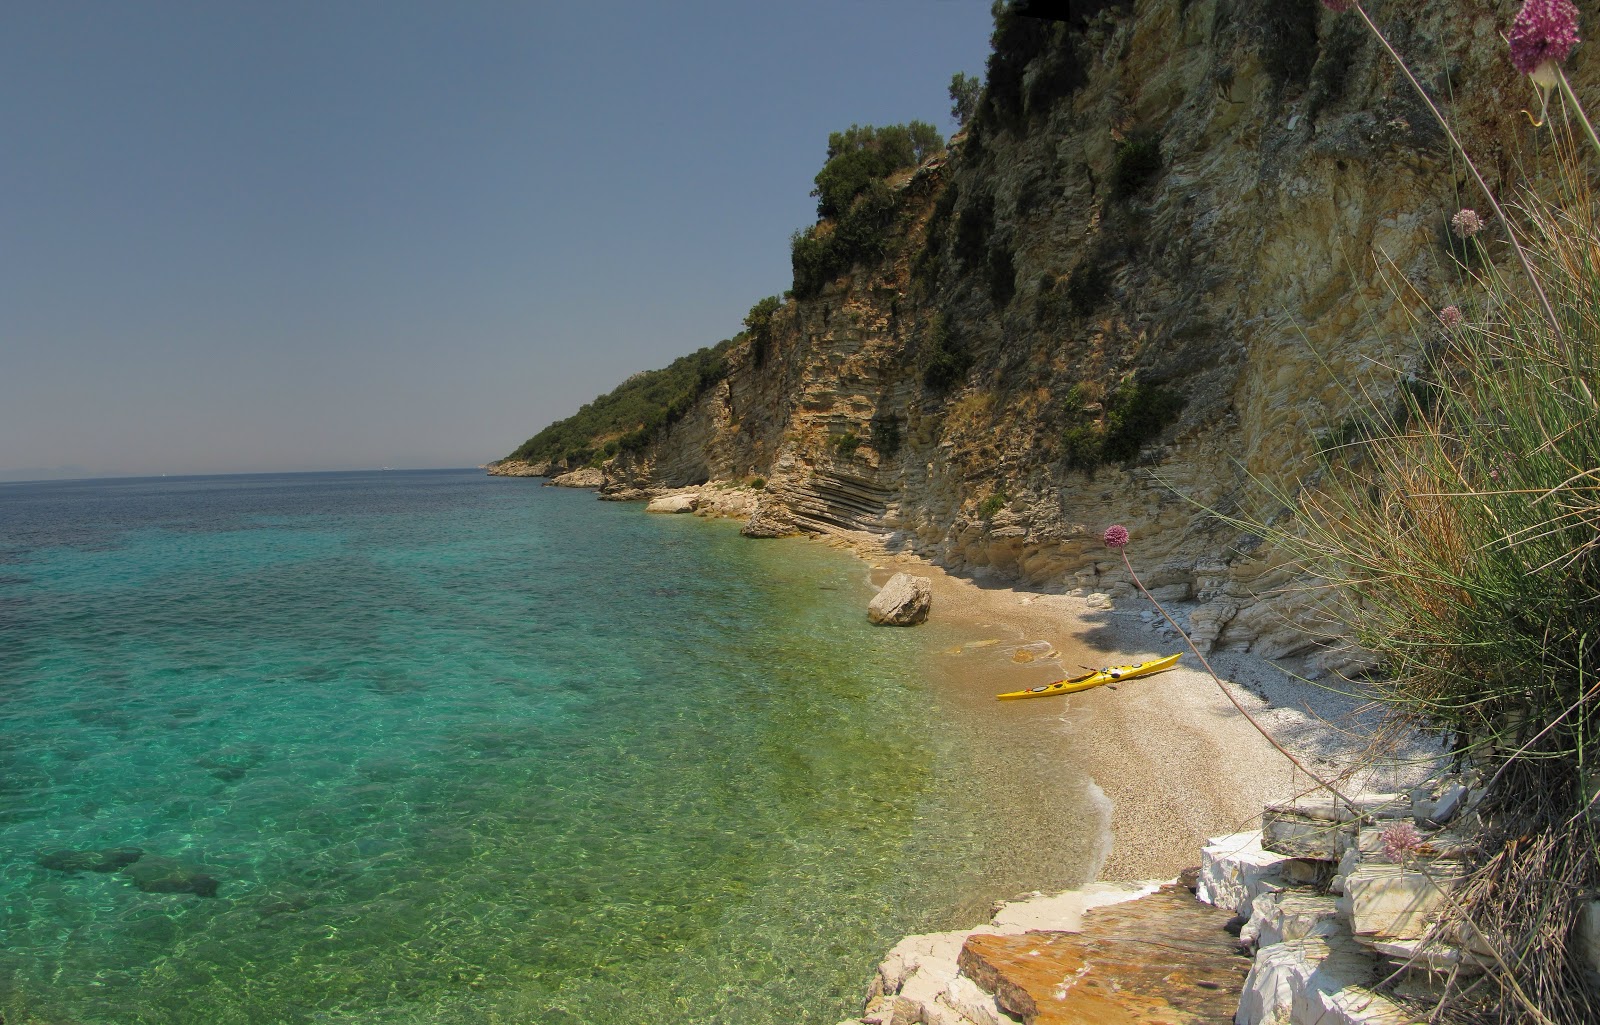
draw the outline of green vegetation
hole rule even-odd
[[[1464,220],[1467,210],[1443,211],[1462,231],[1452,246],[1464,270],[1448,294],[1424,296],[1409,343],[1421,366],[1393,389],[1349,392],[1357,412],[1326,439],[1359,441],[1359,457],[1326,463],[1317,486],[1263,487],[1267,499],[1295,513],[1291,522],[1232,521],[1295,556],[1330,604],[1323,611],[1382,665],[1370,692],[1393,710],[1392,728],[1418,727],[1441,734],[1474,791],[1474,808],[1458,841],[1469,867],[1427,938],[1473,949],[1485,970],[1470,981],[1453,973],[1440,980],[1441,994],[1406,1008],[1416,1019],[1455,1025],[1519,1022],[1576,1025],[1600,1021],[1600,999],[1585,981],[1574,928],[1600,890],[1600,628],[1600,392],[1600,263],[1594,259],[1600,219],[1593,174],[1600,145],[1559,66],[1566,51],[1529,58],[1527,37],[1511,46],[1511,60],[1524,75],[1542,67],[1555,81],[1530,157],[1494,153],[1497,168],[1540,168],[1540,179],[1501,172],[1516,201],[1501,203],[1459,142],[1444,194],[1460,170],[1480,187],[1471,200],[1492,209],[1493,251]],[[1450,123],[1398,56],[1395,62],[1442,127]],[[1410,304],[1417,286],[1395,274],[1388,282],[1398,303]],[[1551,5],[1535,12],[1549,25],[1577,9]]]
[[[856,451],[864,441],[853,432],[846,432],[831,439],[830,446],[839,456],[848,459],[853,457]]]
[[[665,369],[637,374],[609,393],[581,407],[577,414],[548,426],[510,453],[509,459],[531,462],[563,461],[575,465],[595,465],[620,451],[638,451],[650,443],[659,431],[684,416],[707,389],[725,377],[727,370],[726,356],[736,341],[730,339],[674,361]]]
[[[1085,402],[1085,391],[1075,386],[1063,400],[1068,412],[1068,423],[1061,434],[1062,462],[1067,469],[1091,471],[1108,462],[1129,462],[1136,458],[1145,444],[1154,439],[1175,420],[1186,404],[1184,397],[1162,386],[1145,383],[1124,382],[1103,402],[1098,410]]]
[[[754,490],[763,490],[766,486],[766,479],[758,476],[751,479],[748,486]]]
[[[969,123],[976,111],[981,96],[982,86],[981,80],[975,76],[969,76],[962,72],[958,72],[952,77],[949,87],[949,97],[951,101],[950,116],[960,129]]]
[[[900,419],[892,414],[878,414],[871,422],[871,445],[882,457],[889,458],[898,452],[902,444],[902,433]]]
[[[949,333],[942,316],[936,315],[931,319],[927,334],[931,354],[923,375],[925,385],[937,392],[947,392],[964,382],[975,360],[963,342]]]
[[[753,363],[758,368],[764,366],[770,354],[772,322],[783,301],[777,296],[769,296],[757,302],[750,310],[743,321],[745,328]]]
[[[1120,142],[1115,152],[1110,184],[1110,196],[1116,200],[1123,200],[1131,197],[1156,178],[1162,170],[1163,162],[1159,137],[1149,134],[1140,133],[1129,137]]]
[[[835,219],[849,211],[855,199],[876,182],[880,182],[897,171],[913,168],[944,147],[944,140],[936,128],[924,122],[914,120],[908,123],[881,127],[852,125],[847,131],[832,133],[829,138],[826,163],[814,178],[816,187],[811,194],[818,198],[818,218]]]
[[[991,519],[1008,504],[1009,499],[1003,491],[997,491],[984,499],[979,505],[977,511],[978,518],[987,521]]]
[[[827,162],[815,178],[820,223],[796,232],[790,239],[794,295],[805,299],[816,295],[829,283],[858,262],[881,259],[889,251],[900,211],[898,198],[885,179],[894,173],[912,168],[943,147],[943,139],[932,126],[914,120],[908,124],[883,127],[858,126],[830,136]]]
[[[985,90],[974,123],[975,127],[990,121],[999,128],[1017,129],[1046,112],[1057,99],[1071,94],[1086,81],[1084,66],[1076,46],[1086,22],[1104,8],[1126,6],[1125,0],[1085,0],[1075,5],[1070,22],[1065,23],[1018,15],[1016,3],[994,3],[995,26],[991,35],[991,53],[987,61]]]

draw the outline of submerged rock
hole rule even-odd
[[[69,873],[88,871],[105,873],[119,870],[140,860],[144,853],[142,849],[134,847],[115,848],[92,850],[77,850],[65,849],[40,853],[36,858],[37,863],[47,869]]]
[[[916,577],[906,573],[897,573],[889,579],[868,606],[868,619],[876,625],[910,626],[923,622],[928,618],[932,600],[931,581],[925,577]]]
[[[219,881],[196,867],[168,857],[152,856],[123,868],[122,872],[142,891],[164,893],[191,893],[204,897],[216,897]]]

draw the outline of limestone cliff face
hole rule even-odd
[[[1446,219],[1462,205],[1484,208],[1434,119],[1359,22],[1310,0],[1137,0],[1072,26],[1022,19],[997,35],[1009,81],[991,75],[985,108],[949,154],[899,184],[903,232],[887,257],[779,310],[769,339],[736,352],[731,374],[648,452],[606,465],[609,491],[764,477],[768,484],[751,532],[869,530],[958,570],[1039,584],[1125,589],[1121,564],[1099,542],[1104,526],[1123,522],[1134,535],[1129,557],[1162,596],[1199,603],[1192,620],[1201,637],[1275,656],[1310,648],[1302,599],[1273,591],[1293,577],[1281,558],[1203,510],[1275,515],[1266,484],[1290,494],[1317,474],[1316,434],[1338,428],[1365,388],[1392,393],[1410,355],[1437,330],[1432,311],[1466,295],[1450,252]],[[1435,5],[1376,0],[1366,5],[1446,111],[1496,190],[1514,192],[1512,154],[1536,151],[1523,109],[1534,100],[1509,67],[1501,37],[1517,4],[1479,0]],[[1102,416],[1119,382],[1167,388],[1186,403],[1131,461],[1075,470],[1062,431]],[[971,369],[949,389],[929,386],[924,371],[941,348],[968,354]],[[1576,61],[1580,83],[1593,83],[1593,62]]]

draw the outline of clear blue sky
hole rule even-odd
[[[921,118],[949,132],[947,85],[953,72],[982,73],[990,25],[989,0],[753,0],[646,2],[51,2],[23,0],[0,9],[0,474],[70,465],[96,475],[473,465],[499,456],[624,378],[736,333],[751,303],[789,287],[788,235],[815,219],[810,189],[831,130]]]

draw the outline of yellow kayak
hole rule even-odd
[[[998,694],[997,699],[1004,700],[1043,697],[1080,692],[1110,683],[1155,673],[1172,667],[1180,658],[1180,653],[1136,664],[1103,668],[1083,675],[1020,691]]]

